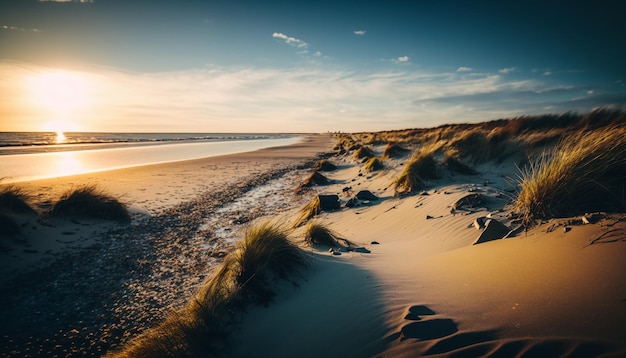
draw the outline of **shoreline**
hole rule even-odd
[[[54,347],[100,355],[116,347],[165,317],[172,308],[183,303],[231,248],[231,244],[214,231],[218,226],[235,232],[245,225],[236,209],[228,213],[216,213],[220,208],[271,182],[287,180],[294,186],[299,179],[298,169],[312,164],[331,142],[329,136],[309,136],[305,142],[286,147],[268,148],[253,152],[84,175],[28,182],[25,188],[32,192],[46,192],[40,199],[48,200],[78,183],[98,184],[114,195],[124,194],[123,201],[139,203],[142,215],[135,210],[133,222],[128,227],[85,220],[70,222],[53,221],[51,230],[63,241],[70,237],[74,243],[59,243],[59,251],[19,254],[23,256],[41,255],[42,259],[53,258],[51,263],[40,259],[42,266],[30,272],[19,273],[3,283],[2,307],[12,307],[11,312],[3,312],[3,321],[13,323],[4,327],[0,336],[2,351],[17,354],[36,348],[43,354],[53,353],[62,354]],[[146,190],[129,191],[131,184],[137,189],[151,177],[159,178],[158,189],[184,190],[175,195],[163,192],[160,200],[149,200],[154,192]],[[245,220],[253,220],[255,215],[272,215],[274,207],[268,206],[248,215]],[[197,180],[181,186],[178,182],[181,172],[188,181],[194,172]],[[202,227],[212,215],[219,215],[216,227]],[[38,228],[31,236],[39,234],[47,228]],[[33,297],[32,289],[45,293]],[[206,172],[215,174],[205,181]],[[11,273],[3,270],[5,280]],[[266,195],[271,198],[275,193],[271,190]],[[74,234],[65,237],[60,231]],[[28,248],[30,252],[37,249],[35,245]],[[86,241],[83,247],[78,244],[82,240]]]

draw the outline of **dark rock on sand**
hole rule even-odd
[[[472,193],[461,198],[451,205],[456,210],[464,208],[475,208],[483,205],[487,202],[484,196],[478,193]]]
[[[380,199],[368,190],[362,190],[357,193],[356,198],[360,200],[378,200]]]
[[[494,219],[489,219],[486,223],[485,229],[474,243],[474,244],[478,244],[486,242],[504,238],[511,230],[505,225]]]
[[[340,196],[332,194],[330,195],[319,194],[318,196],[320,203],[320,210],[325,211],[329,211],[336,210],[340,208],[340,204],[339,197]]]

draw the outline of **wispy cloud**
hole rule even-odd
[[[364,30],[356,30],[352,32],[356,35],[361,36],[362,36],[366,34],[366,31]]]
[[[297,38],[288,36],[282,33],[276,32],[271,35],[275,38],[281,39],[286,43],[293,46],[300,48],[307,48],[308,46],[309,45],[305,42]]]
[[[409,56],[401,56],[395,59],[394,58],[394,62],[399,63],[408,63],[409,61]]]
[[[317,57],[321,57],[322,55],[323,54],[319,51],[317,51],[313,53],[313,56]]]
[[[514,72],[518,70],[517,67],[510,67],[508,68],[503,68],[498,71],[499,73],[504,74],[508,74]]]
[[[38,32],[41,31],[35,28],[28,29],[14,26],[6,25],[4,25],[0,27],[0,28],[5,31],[12,31],[31,32]]]
[[[98,68],[82,73],[89,86],[90,107],[85,109],[80,118],[89,118],[87,130],[115,131],[123,128],[127,131],[148,131],[156,127],[165,131],[246,131],[323,131],[332,130],[355,131],[427,127],[455,121],[476,121],[539,113],[549,106],[555,111],[588,110],[601,104],[626,103],[624,91],[598,90],[589,95],[590,88],[552,84],[553,78],[538,77],[522,80],[512,80],[497,73],[474,73],[470,76],[457,72],[430,72],[402,66],[403,70],[361,71],[314,66],[283,69],[227,67],[210,66],[203,69],[158,73],[137,73]],[[37,131],[37,123],[49,120],[49,115],[27,101],[30,97],[27,78],[50,70],[32,66],[0,63],[0,116],[19,119],[16,123]],[[2,123],[0,130],[8,130],[7,123]]]
[[[455,71],[460,72],[468,72],[473,70],[473,69],[469,67],[462,66],[460,67]]]

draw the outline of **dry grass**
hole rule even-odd
[[[577,136],[571,136],[562,141],[553,151],[546,153],[532,163],[520,173],[520,190],[515,205],[518,210],[525,214],[527,224],[531,219],[575,215],[591,211],[607,210],[624,210],[626,202],[626,126],[618,126],[595,131]]]
[[[316,196],[300,210],[299,214],[291,227],[295,228],[300,226],[306,222],[320,213],[321,209],[321,203],[319,198],[320,197]]]
[[[375,157],[375,153],[374,152],[370,147],[366,146],[362,146],[357,149],[354,152],[353,156],[355,159],[359,159]]]
[[[315,164],[314,169],[317,171],[333,171],[337,169],[337,166],[331,162],[327,160],[321,160]]]
[[[460,174],[469,175],[476,175],[479,173],[469,166],[460,161],[452,156],[448,155],[443,158],[442,164],[450,170],[456,172]]]
[[[55,217],[95,218],[99,219],[114,220],[125,222],[130,221],[130,216],[126,206],[117,199],[93,185],[86,185],[69,191],[62,195],[59,201],[54,204],[49,214]]]
[[[165,321],[136,338],[120,351],[109,355],[113,357],[209,357],[222,356],[227,350],[225,344],[228,333],[235,323],[237,312],[254,303],[267,303],[273,295],[272,281],[275,277],[282,278],[307,265],[304,254],[289,238],[286,230],[276,224],[265,222],[248,229],[243,240],[237,246],[236,250],[229,255],[196,295],[187,305],[171,314]]]
[[[12,185],[8,185],[1,188],[0,191],[0,211],[5,211],[17,213],[35,213],[35,211],[29,203],[32,196],[21,189]]]
[[[432,147],[424,147],[417,151],[416,151],[410,161],[406,164],[402,173],[395,179],[393,183],[396,194],[404,194],[413,193],[424,188],[424,182],[439,178],[439,175],[436,162],[434,158],[434,152]]]
[[[23,214],[36,213],[29,203],[31,196],[21,189],[12,185],[8,185],[1,188],[0,191],[0,236],[9,237],[14,237],[20,234],[22,230],[17,218],[16,219],[15,214]]]
[[[349,247],[353,244],[348,240],[340,237],[337,233],[330,229],[326,226],[316,221],[313,221],[307,225],[305,232],[305,236],[304,240],[306,244],[310,246],[317,245],[323,245],[333,247]]]
[[[384,166],[382,159],[378,157],[372,157],[367,160],[365,164],[364,168],[367,172],[371,172],[381,170],[385,167]]]
[[[410,151],[397,143],[389,143],[385,148],[382,155],[382,158],[394,158],[401,157],[408,153]]]

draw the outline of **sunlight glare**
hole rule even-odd
[[[87,95],[87,91],[89,84],[86,77],[77,72],[54,70],[37,75],[31,79],[30,86],[34,102],[39,106],[54,112],[65,112],[84,107],[88,105],[89,99]]]
[[[67,139],[64,133],[65,132],[58,130],[60,131],[56,131],[56,138],[55,140],[57,144],[61,144],[66,142]]]
[[[79,160],[75,156],[73,152],[64,152],[60,153],[56,153],[55,161],[53,161],[54,171],[58,176],[63,176],[76,174],[80,173],[84,171],[83,166]]]

